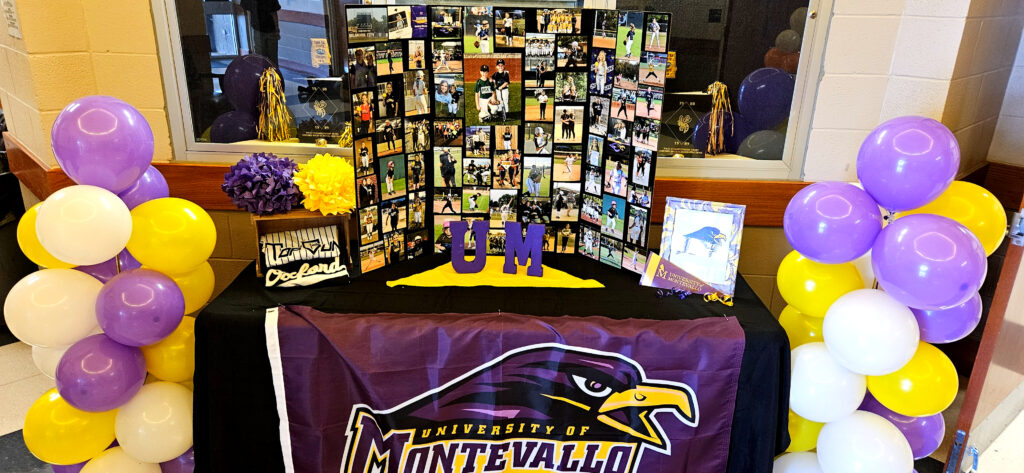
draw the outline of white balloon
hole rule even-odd
[[[40,244],[57,259],[76,265],[89,265],[101,263],[111,259],[124,249],[131,234],[132,224],[130,211],[121,199],[106,189],[94,186],[76,185],[59,190],[46,199],[39,209],[36,224],[36,231]]]
[[[783,454],[775,459],[773,466],[772,473],[823,473],[818,461],[817,455],[812,452],[795,452]]]
[[[818,457],[822,470],[826,473],[908,473],[913,471],[913,455],[909,443],[900,431],[889,421],[873,413],[862,411],[858,411],[838,421],[827,423],[822,429],[818,438],[817,449]]]
[[[903,367],[913,356],[918,348],[920,332],[915,316],[911,310],[881,290],[875,289],[860,289],[843,295],[830,306],[823,321],[823,337],[831,355],[842,365],[853,372],[870,376],[879,376],[889,374]]]
[[[157,463],[168,461],[179,456],[192,446],[192,391],[178,384],[169,382],[154,382],[143,386],[131,400],[118,409],[115,424],[116,439],[128,454],[137,459],[148,462]]]
[[[80,473],[160,473],[161,469],[159,464],[142,462],[132,457],[126,453],[122,447],[114,447],[104,451],[92,459],[81,469]]]
[[[867,253],[852,261],[862,278],[865,287],[870,288],[874,286],[875,282],[875,276],[871,260],[871,249]]]
[[[806,7],[801,7],[794,10],[791,15],[789,21],[790,27],[794,30],[802,35],[804,31],[807,18],[807,14],[808,10]]]
[[[20,340],[33,346],[52,347],[68,346],[87,336],[98,327],[95,311],[96,300],[103,284],[88,274],[70,269],[44,269],[30,274],[18,282],[10,291],[4,304],[4,316],[10,331]]]
[[[43,374],[52,379],[55,379],[55,372],[60,359],[70,346],[44,347],[32,346],[32,358],[35,365]]]
[[[790,402],[791,409],[800,416],[811,421],[825,423],[840,419],[855,411],[863,400],[866,390],[866,377],[848,370],[838,363],[830,354],[825,344],[821,342],[814,342],[799,346],[792,351],[792,368]]]
[[[776,38],[775,46],[778,50],[784,53],[792,53],[800,51],[801,47],[802,37],[797,31],[790,29],[782,31]]]

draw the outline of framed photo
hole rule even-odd
[[[661,242],[661,256],[730,297],[734,294],[745,210],[745,206],[741,205],[668,197],[666,204],[666,210]]]

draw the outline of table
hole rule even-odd
[[[284,472],[270,365],[266,350],[264,326],[265,308],[283,305],[306,305],[327,313],[452,313],[479,314],[503,311],[540,316],[601,315],[612,318],[685,319],[728,316],[736,317],[745,334],[746,344],[742,358],[730,444],[728,472],[771,472],[773,458],[789,444],[787,431],[790,351],[786,333],[741,277],[737,281],[733,307],[705,302],[696,296],[681,300],[674,297],[657,298],[654,289],[637,287],[638,276],[621,270],[615,270],[578,255],[544,254],[544,264],[581,277],[597,279],[607,286],[602,290],[514,288],[388,288],[384,283],[443,264],[447,257],[437,255],[374,271],[344,286],[295,289],[265,289],[252,264],[197,317],[194,430],[197,472],[247,471]]]

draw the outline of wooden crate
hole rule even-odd
[[[318,212],[314,212],[304,209],[296,209],[284,214],[264,216],[251,215],[251,220],[256,230],[257,236],[257,245],[259,249],[259,237],[266,234],[334,225],[339,227],[339,244],[344,244],[348,260],[348,265],[352,265],[351,246],[351,236],[353,222],[350,218],[351,214],[336,215],[326,216]],[[257,258],[257,275],[263,278],[262,257],[262,252]]]

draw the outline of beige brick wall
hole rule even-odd
[[[99,94],[115,96],[140,109],[154,131],[155,142],[154,159],[164,161],[172,159],[170,135],[150,3],[144,0],[35,0],[16,2],[21,23],[23,40],[0,33],[0,100],[3,104],[10,132],[19,138],[33,153],[51,164],[56,164],[50,145],[49,134],[56,116],[71,101],[82,96]]]

